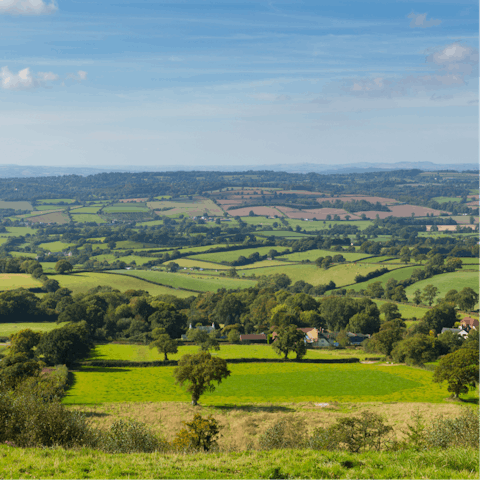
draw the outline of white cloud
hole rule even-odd
[[[51,0],[48,4],[42,0],[0,0],[0,13],[3,13],[17,15],[45,15],[53,13],[58,9],[55,0]]]
[[[410,28],[427,28],[440,25],[441,20],[437,19],[433,19],[427,20],[427,13],[421,14],[416,14],[412,12],[406,17],[412,19],[410,23]]]
[[[0,69],[0,88],[8,90],[27,90],[42,86],[47,82],[59,80],[60,76],[52,72],[39,72],[34,76],[28,67],[21,70],[16,73],[11,72],[7,66]]]
[[[1,86],[3,89],[14,90],[20,90],[34,88],[36,85],[35,81],[32,76],[29,68],[22,69],[16,74],[12,73],[7,67],[3,67],[0,71],[0,76]]]
[[[471,47],[462,45],[458,42],[455,42],[444,47],[440,50],[429,55],[425,58],[427,63],[432,63],[450,72],[461,74],[471,75],[474,66],[478,64],[478,51]]]

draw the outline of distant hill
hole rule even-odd
[[[323,174],[338,173],[363,173],[367,172],[416,169],[427,171],[449,170],[460,171],[472,170],[479,171],[479,165],[466,163],[460,164],[435,164],[431,162],[414,162],[376,163],[361,162],[357,163],[333,165],[310,163],[288,164],[254,165],[241,165],[187,166],[173,165],[125,167],[121,168],[101,167],[96,168],[90,167],[31,166],[24,166],[12,164],[0,165],[0,178],[31,177],[74,175],[86,176],[105,172],[182,171],[226,171],[230,172],[255,171],[272,171],[292,173],[319,173]]]

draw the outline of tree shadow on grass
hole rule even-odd
[[[74,370],[74,372],[80,372],[85,373],[83,372],[100,373],[116,373],[129,372],[132,370],[128,368],[108,367],[95,367],[83,366],[77,370]]]
[[[467,399],[461,399],[462,404],[463,403],[466,403],[475,405],[479,405],[479,398],[471,398]]]
[[[275,405],[242,405],[228,404],[226,405],[210,405],[208,406],[219,410],[228,412],[234,410],[239,410],[247,412],[264,412],[273,413],[284,412],[284,413],[296,410],[290,407]]]
[[[88,411],[82,411],[83,415],[88,418],[101,418],[110,416],[110,414],[102,412]]]

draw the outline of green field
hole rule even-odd
[[[36,200],[37,203],[44,204],[54,204],[65,203],[70,204],[75,202],[75,200],[73,199],[63,198],[65,199],[44,199]]]
[[[449,395],[445,386],[432,383],[432,372],[404,366],[389,366],[358,364],[332,364],[256,363],[254,364],[229,364],[232,375],[218,386],[215,392],[203,395],[199,402],[204,405],[238,404],[276,402],[303,402],[316,401],[365,402],[377,401],[390,402],[422,402],[441,403]],[[137,402],[188,401],[189,397],[174,381],[172,367],[111,368],[83,367],[74,374],[75,383],[64,399],[65,404],[94,404],[116,402]]]
[[[440,197],[433,197],[431,200],[435,201],[439,203],[454,202],[459,203],[461,200],[461,198],[457,197],[448,197],[442,196]]]
[[[241,256],[247,257],[256,252],[257,252],[261,255],[267,255],[270,250],[274,249],[278,251],[279,253],[288,249],[285,247],[259,247],[255,248],[249,248],[238,250],[224,252],[210,253],[192,255],[190,259],[197,260],[220,263],[221,261],[230,262],[237,260]]]
[[[90,258],[96,261],[105,261],[112,263],[117,260],[122,261],[128,264],[134,261],[136,265],[142,265],[152,260],[156,260],[158,257],[146,257],[135,255],[123,256],[118,258],[113,254],[101,254]],[[95,250],[95,246],[93,249]]]
[[[145,345],[130,345],[112,344],[97,345],[88,360],[123,360],[143,362],[146,361],[156,361],[164,359],[163,354],[159,354],[156,349],[150,349]],[[212,356],[217,356],[228,359],[241,358],[265,358],[269,359],[280,358],[274,351],[271,345],[263,344],[242,345],[222,344],[221,349],[217,352],[213,352]],[[356,358],[362,360],[368,357],[372,357],[372,354],[363,352],[363,349],[355,349],[351,348],[339,350],[319,349],[308,349],[306,358],[319,359]],[[177,354],[169,354],[168,358],[172,360],[178,360],[182,355],[196,353],[198,352],[198,347],[194,345],[179,346]],[[294,357],[294,354],[289,356]]]
[[[30,202],[26,201],[6,201],[0,200],[0,209],[4,209],[23,210],[33,210],[33,207]]]
[[[108,214],[109,213],[141,213],[150,212],[149,208],[145,207],[137,206],[129,204],[121,204],[123,205],[116,206],[112,206],[104,207],[103,212],[104,213]]]
[[[477,272],[467,271],[456,271],[456,272],[441,274],[415,283],[406,288],[406,291],[408,298],[412,298],[414,293],[417,289],[423,290],[425,286],[430,284],[436,286],[438,289],[438,296],[441,297],[445,295],[449,290],[454,289],[459,291],[465,287],[469,287],[478,293],[479,291],[479,276]]]
[[[401,266],[394,265],[386,266],[386,268],[397,268],[379,277],[363,282],[355,284],[351,288],[356,291],[367,288],[369,284],[380,281],[384,286],[390,278],[394,278],[398,281],[406,279],[410,277],[412,273],[415,269],[420,267],[416,266],[402,268],[398,268]],[[372,266],[373,269],[383,268],[385,266]]]
[[[122,292],[132,289],[140,290],[144,290],[148,292],[152,295],[165,295],[165,294],[178,296],[183,298],[194,295],[193,293],[152,284],[135,277],[92,272],[91,272],[52,277],[60,282],[61,287],[65,287],[69,288],[75,293],[84,293],[93,288],[99,286],[107,285]],[[0,291],[2,288],[2,282],[1,277],[6,275],[0,275]]]
[[[227,265],[217,264],[208,262],[193,260],[194,256],[190,258],[183,258],[174,260],[180,267],[189,268],[201,268],[212,271],[212,270],[225,271],[233,268]],[[273,260],[265,260],[263,261],[257,262],[254,264],[235,267],[237,271],[243,270],[241,272],[248,275],[251,273],[243,272],[253,269],[257,269],[265,267],[283,267],[288,264],[284,262]]]
[[[378,269],[379,265],[371,265],[359,263],[355,264],[351,263],[345,264],[337,264],[327,270],[322,268],[318,268],[314,265],[302,264],[285,265],[285,267],[259,268],[255,269],[249,269],[247,274],[264,275],[268,275],[280,273],[284,273],[289,276],[293,283],[299,280],[302,280],[313,285],[325,284],[333,281],[339,287],[354,284],[354,279],[357,274],[364,274]],[[393,266],[387,267],[392,269],[397,267]],[[354,288],[358,285],[356,285],[350,288]]]
[[[56,241],[54,242],[42,243],[37,246],[47,251],[54,252],[60,252],[68,249],[74,244],[63,243],[65,242],[60,241]]]
[[[116,270],[115,272],[125,275],[147,280],[165,285],[169,285],[175,288],[179,288],[193,290],[203,292],[212,291],[216,291],[222,288],[230,289],[245,288],[256,286],[256,281],[235,279],[220,277],[204,276],[196,274],[176,273],[160,272],[156,271],[134,270],[126,272],[125,270]]]
[[[95,214],[103,207],[99,206],[91,206],[87,207],[83,207],[77,208],[75,210],[71,210],[71,213],[78,214]]]
[[[63,206],[55,205],[39,205],[34,208],[36,209],[34,210],[43,212],[46,211],[53,211],[63,210],[67,208],[67,206],[61,207]]]
[[[314,262],[317,258],[322,257],[330,256],[332,257],[338,254],[342,255],[347,261],[359,261],[361,259],[372,256],[365,253],[335,252],[326,250],[317,249],[303,252],[297,252],[277,257],[276,258],[292,261],[299,262],[297,261],[308,260]]]
[[[40,322],[38,323],[0,323],[0,336],[9,336],[21,330],[26,329],[30,329],[34,331],[48,332],[54,329],[59,328],[67,324],[66,322],[59,324],[55,322]]]
[[[0,291],[13,290],[13,289],[22,288],[28,289],[31,288],[37,288],[41,287],[41,282],[33,278],[28,274],[24,274],[0,273]]]
[[[414,318],[421,319],[429,309],[425,307],[419,307],[412,305],[407,305],[399,303],[391,302],[386,300],[372,299],[379,307],[386,303],[394,303],[396,304],[401,315],[403,319]],[[381,318],[383,318],[383,314],[381,314]]]

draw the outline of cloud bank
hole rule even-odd
[[[54,13],[58,8],[55,1],[53,0],[48,4],[41,0],[0,0],[0,13],[16,15],[46,15]]]

